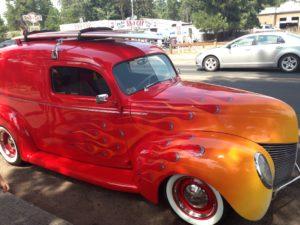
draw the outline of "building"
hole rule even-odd
[[[277,7],[268,7],[261,11],[258,16],[261,25],[271,25],[276,28],[285,29],[289,28],[298,29],[300,28],[299,17],[300,19],[300,0],[289,0]]]
[[[140,18],[142,19],[134,20],[130,19],[124,20],[107,20],[91,21],[69,24],[64,24],[60,25],[60,31],[76,30],[80,30],[85,28],[96,27],[108,27],[114,30],[126,30],[146,33],[150,34],[154,34],[166,39],[171,38],[176,38],[178,42],[183,42],[202,41],[203,36],[203,32],[201,32],[192,24],[180,21],[166,20],[162,19]]]

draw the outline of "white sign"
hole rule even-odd
[[[23,15],[22,17],[24,21],[27,21],[33,24],[38,23],[36,22],[42,21],[42,16],[37,14],[33,12],[29,13],[27,15]]]

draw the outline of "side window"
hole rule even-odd
[[[256,44],[256,36],[252,36],[244,38],[243,38],[239,40],[238,40],[231,45],[231,47],[242,47],[251,46]]]
[[[285,43],[285,42],[282,37],[275,35],[260,35],[258,38],[257,44],[260,45],[276,44]]]
[[[71,67],[52,67],[51,70],[51,79],[53,92],[63,94],[75,95],[86,96],[96,96],[102,94],[106,94],[110,95],[111,93],[109,88],[106,82],[102,76],[95,72],[91,70],[81,68]]]

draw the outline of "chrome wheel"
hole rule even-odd
[[[19,155],[15,140],[14,140],[12,136],[5,128],[1,127],[0,128],[0,151],[2,155],[6,161],[13,164],[18,162],[19,160]]]
[[[204,61],[204,66],[205,70],[210,71],[216,71],[219,67],[219,62],[217,58],[213,56],[211,56],[207,57]]]
[[[291,72],[295,71],[298,67],[299,65],[299,61],[297,57],[293,55],[288,55],[286,56],[285,56],[281,59],[280,66],[282,70],[287,72]]]
[[[166,192],[168,200],[172,208],[175,212],[179,216],[188,223],[196,225],[212,225],[218,222],[221,218],[223,214],[223,203],[222,199],[220,195],[215,189],[204,182],[196,178],[185,176],[179,175],[175,175],[170,178],[167,184]]]

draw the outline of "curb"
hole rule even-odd
[[[14,194],[0,192],[0,224],[11,225],[72,225],[72,224],[49,213],[23,200],[13,195]]]

